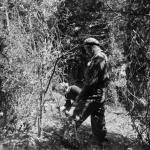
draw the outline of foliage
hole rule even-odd
[[[122,103],[130,113],[127,114],[131,116],[134,129],[138,132],[139,139],[150,145],[149,124],[150,124],[149,115],[149,88],[150,60],[149,35],[150,17],[149,19],[150,2],[147,0],[98,0],[64,0],[60,1],[56,0],[45,0],[41,1],[29,0],[8,0],[0,2],[0,86],[1,106],[5,108],[5,116],[9,122],[13,121],[16,116],[18,125],[13,128],[19,128],[23,121],[37,127],[37,121],[40,130],[42,126],[42,117],[45,102],[54,100],[51,89],[51,83],[55,82],[56,84],[65,80],[71,84],[75,84],[82,86],[84,78],[84,71],[87,61],[82,44],[83,40],[90,36],[97,38],[101,42],[101,47],[109,57],[111,68],[111,83],[106,94],[106,98],[113,102],[114,100]]]
[[[101,10],[103,6],[103,2],[101,1],[93,1],[87,0],[83,1],[69,0],[64,0],[66,1],[62,1],[58,7],[57,18],[58,16],[58,26],[61,32],[61,36],[64,47],[64,51],[72,51],[74,55],[70,55],[68,59],[67,60],[67,65],[68,65],[65,70],[67,74],[67,78],[71,85],[72,84],[79,84],[81,87],[83,80],[84,76],[83,78],[84,71],[86,64],[86,56],[83,54],[85,53],[82,44],[83,40],[88,37],[94,37],[101,41],[101,46],[107,51],[109,41],[108,36],[109,29],[106,22],[106,18],[103,16],[103,12]]]
[[[126,8],[126,11],[128,11],[127,20],[126,33],[127,35],[126,40],[124,44],[125,53],[127,57],[128,62],[127,73],[127,77],[128,99],[134,103],[135,103],[135,106],[131,116],[132,116],[136,130],[138,131],[140,139],[142,140],[146,140],[147,143],[149,143],[149,122],[150,124],[149,115],[149,70],[150,66],[149,55],[149,33],[150,35],[149,29],[150,21],[149,14],[150,2],[146,0],[141,0],[143,1],[134,0],[136,1],[128,1],[128,8]],[[141,122],[138,125],[135,123],[137,119]]]
[[[6,27],[3,26],[1,32],[1,36],[5,37],[4,41],[7,46],[3,50],[1,54],[5,56],[1,61],[2,68],[0,76],[3,81],[2,86],[2,90],[7,93],[11,94],[11,99],[14,101],[11,103],[12,107],[17,115],[18,120],[27,121],[31,123],[29,124],[35,125],[36,119],[43,109],[44,101],[51,99],[50,90],[46,91],[47,85],[53,69],[54,64],[60,55],[61,46],[61,42],[59,39],[59,32],[57,26],[57,21],[53,22],[51,29],[47,23],[47,19],[54,15],[53,14],[52,9],[45,9],[50,6],[54,11],[54,4],[52,8],[50,3],[43,3],[39,6],[35,1],[18,1],[20,2],[14,0],[3,3],[3,7],[1,11],[3,16],[2,23],[5,22],[6,23]],[[61,67],[54,76],[53,80],[57,82],[61,79],[60,77],[62,72]]]

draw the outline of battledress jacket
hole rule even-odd
[[[84,85],[82,89],[82,90],[78,96],[77,95],[76,102],[79,102],[77,101],[82,100],[86,99],[91,96],[97,93],[98,90],[101,89],[105,88],[108,83],[109,79],[109,73],[108,68],[109,68],[108,64],[108,60],[106,54],[102,52],[98,52],[100,53],[92,57],[90,61],[88,62],[86,71],[85,72],[85,80]]]

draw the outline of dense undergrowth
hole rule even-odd
[[[62,96],[58,98],[56,93],[52,93],[52,85],[55,84],[59,85],[60,82],[67,82],[78,85],[82,87],[83,81],[83,74],[86,63],[86,59],[84,50],[82,46],[82,41],[87,37],[91,36],[96,38],[101,42],[101,47],[108,56],[110,61],[111,73],[111,80],[110,84],[106,90],[107,110],[108,130],[123,135],[127,135],[124,131],[129,129],[127,125],[130,121],[130,126],[136,133],[136,140],[149,147],[150,143],[149,127],[150,123],[149,116],[149,63],[150,58],[149,43],[149,26],[150,22],[149,13],[150,2],[147,0],[123,0],[106,0],[102,1],[96,0],[86,0],[82,1],[76,0],[64,0],[60,1],[54,0],[44,0],[40,1],[34,0],[2,0],[0,3],[0,125],[1,139],[9,141],[16,138],[27,144],[22,145],[33,145],[34,148],[43,141],[43,132],[45,128],[49,127],[51,131],[47,136],[48,145],[56,145],[60,146],[60,141],[55,131],[61,127],[65,119],[57,109],[53,109],[53,107],[59,108],[64,101]],[[86,143],[90,138],[91,134],[89,134],[90,130],[87,126],[83,126],[81,132],[83,135],[83,141],[81,145],[85,145],[90,146]],[[124,122],[117,127],[110,122],[113,117],[116,122]],[[114,114],[112,110],[119,102],[118,112]],[[124,111],[125,115],[121,114],[120,111]],[[119,138],[117,142],[118,143],[123,138]],[[124,149],[128,148],[124,145]]]

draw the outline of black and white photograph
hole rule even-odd
[[[0,0],[0,150],[150,150],[150,0]]]

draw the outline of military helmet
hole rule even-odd
[[[96,45],[100,46],[100,44],[98,40],[94,38],[91,37],[84,40],[84,42],[85,45]]]

